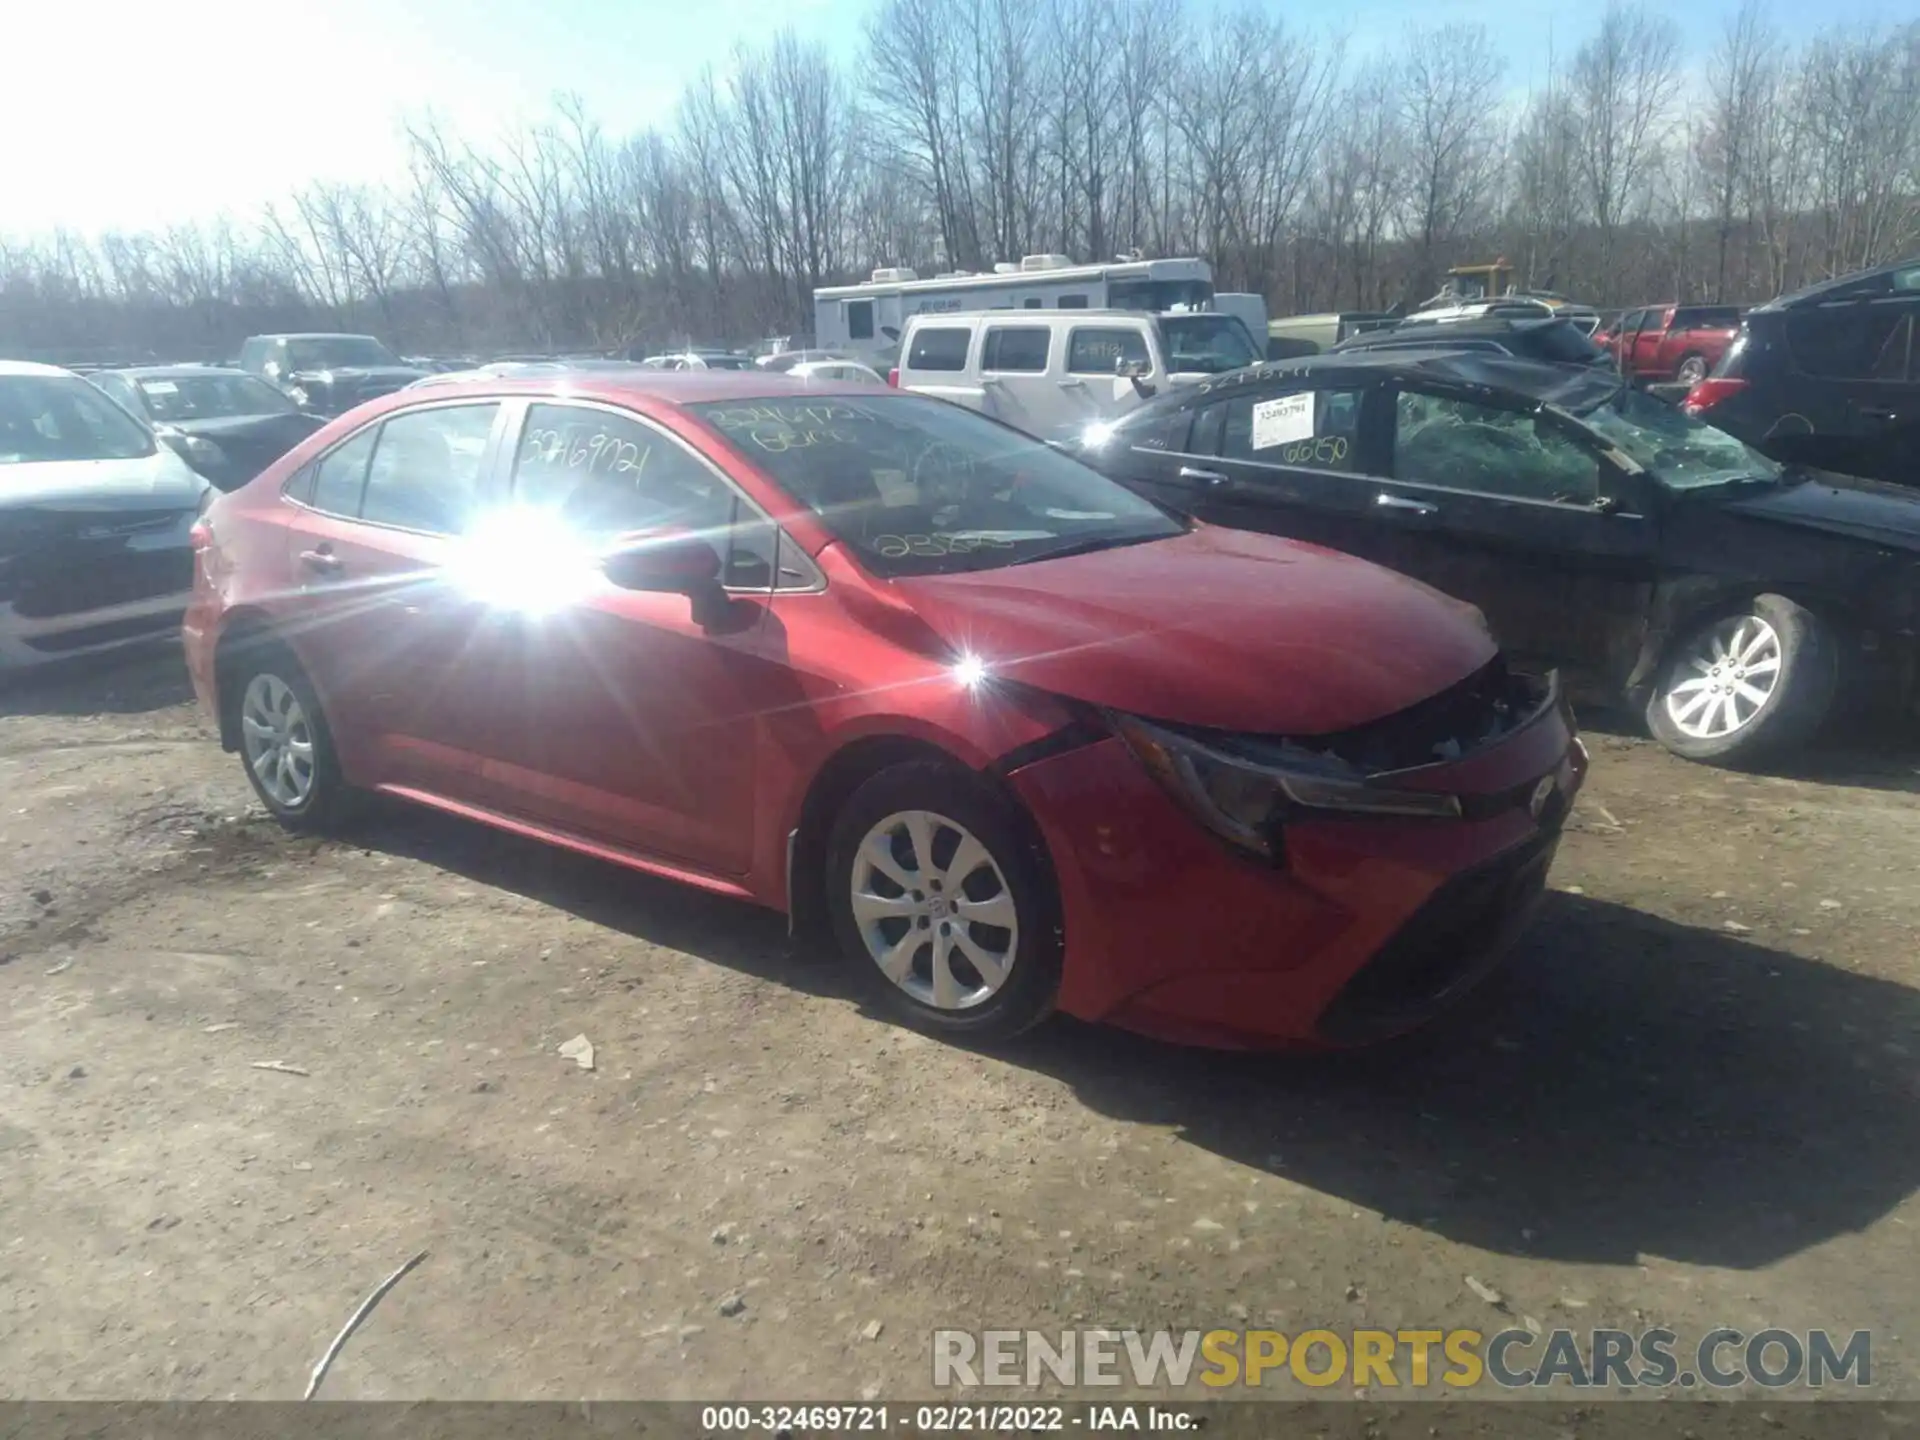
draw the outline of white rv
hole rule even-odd
[[[909,316],[923,313],[1007,309],[1124,309],[1161,312],[1216,308],[1210,265],[1199,259],[1118,260],[1108,264],[1075,264],[1068,256],[1049,254],[996,264],[991,272],[947,272],[923,279],[910,268],[875,269],[870,283],[822,288],[815,291],[815,345],[886,367],[895,356]]]

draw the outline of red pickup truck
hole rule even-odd
[[[1594,335],[1594,342],[1616,358],[1623,373],[1636,381],[1694,383],[1706,378],[1739,333],[1741,313],[1737,306],[1670,305],[1644,307],[1626,311],[1615,324]]]

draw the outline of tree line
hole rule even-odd
[[[879,0],[851,67],[786,31],[693,78],[669,123],[634,135],[609,135],[576,97],[558,97],[549,118],[482,141],[420,118],[406,124],[406,177],[387,184],[312,181],[246,222],[227,217],[150,232],[0,238],[0,353],[61,359],[224,356],[248,333],[287,328],[374,329],[407,351],[488,353],[743,340],[810,329],[812,290],[886,265],[979,270],[1032,253],[1204,255],[1221,289],[1260,291],[1274,314],[1416,303],[1434,291],[1451,264],[1509,258],[1520,284],[1560,290],[1605,307],[1660,300],[1747,302],[1920,248],[1920,22],[1785,40],[1760,0],[1745,0],[1706,55],[1684,56],[1677,28],[1658,8],[1615,3],[1523,99],[1495,37],[1478,25],[1414,28],[1375,54],[1258,5],[1201,11],[1175,0]]]

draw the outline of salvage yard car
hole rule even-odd
[[[1741,318],[1739,306],[1699,305],[1670,305],[1638,308],[1624,313],[1614,325],[1595,335],[1595,342],[1616,360],[1620,372],[1639,382],[1694,385],[1706,377],[1728,350],[1740,330]]]
[[[1711,374],[1686,393],[1683,408],[1774,457],[1920,488],[1920,255],[1898,265],[1852,274],[1779,298],[1748,311],[1737,338]]]
[[[320,427],[320,418],[304,413],[279,390],[241,371],[205,366],[170,366],[94,371],[85,378],[152,426],[160,439],[221,490],[235,489]]]
[[[0,672],[177,633],[193,574],[188,532],[211,488],[145,426],[85,380],[59,367],[0,361]]]
[[[909,318],[894,379],[897,386],[979,410],[1042,439],[1070,438],[1092,422],[1115,420],[1154,394],[1254,363],[1261,356],[1245,324],[1236,317],[1206,311],[1163,315],[1122,310],[996,311],[969,313],[925,313]]]
[[[968,410],[882,387],[806,385],[757,371],[487,379],[397,396],[337,421],[240,491],[218,498],[196,530],[196,588],[184,631],[193,685],[269,811],[292,828],[337,822],[359,791],[378,791],[787,912],[802,934],[829,934],[876,1000],[909,1022],[959,1038],[1001,1039],[1058,1010],[1193,1042],[1345,1045],[1405,1030],[1461,994],[1494,963],[1538,899],[1585,762],[1557,685],[1511,674],[1477,612],[1387,570],[1312,547],[1180,521],[1059,452]]]
[[[301,409],[325,417],[341,414],[362,402],[395,392],[430,372],[403,362],[390,348],[373,336],[335,333],[306,333],[253,336],[243,344],[236,366],[279,388]]]
[[[1088,460],[1149,498],[1213,523],[1307,539],[1381,562],[1480,607],[1519,662],[1558,667],[1607,698],[1626,697],[1669,750],[1700,761],[1748,762],[1804,742],[1827,716],[1843,678],[1911,707],[1920,614],[1920,498],[1897,488],[1783,467],[1729,436],[1639,392],[1610,372],[1468,353],[1366,352],[1320,356],[1225,376],[1196,391],[1178,392],[1089,437]]]

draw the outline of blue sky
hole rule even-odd
[[[610,131],[632,130],[667,118],[684,81],[707,63],[723,63],[735,44],[766,39],[786,24],[855,62],[869,0],[264,0],[8,0],[8,60],[0,100],[0,232],[158,227],[224,210],[243,215],[306,179],[386,180],[400,169],[399,118],[431,107],[459,130],[479,133],[546,109],[557,92],[576,91]],[[1355,54],[1396,40],[1408,24],[1485,23],[1501,38],[1516,91],[1540,82],[1550,53],[1567,55],[1595,20],[1597,0],[1340,0],[1337,5],[1257,0],[1312,29],[1344,31]],[[1791,36],[1829,25],[1886,23],[1912,14],[1912,0],[1775,0],[1775,20]],[[1700,64],[1737,0],[1688,0],[1663,6],[1683,28],[1690,66]],[[1198,8],[1246,0],[1191,0]]]

